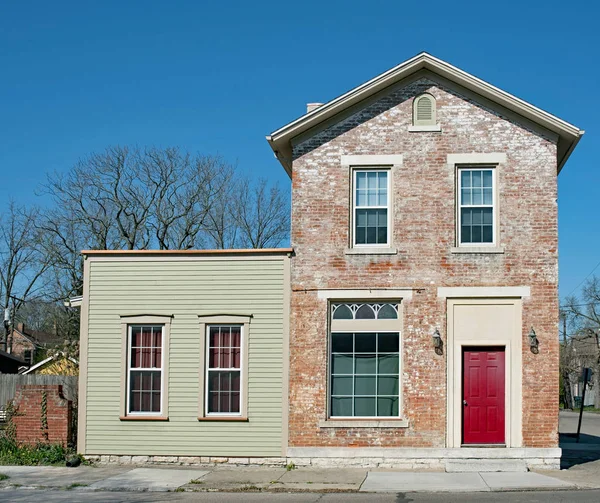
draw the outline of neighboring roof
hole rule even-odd
[[[0,350],[0,357],[15,361],[16,362],[22,365],[27,365],[27,362],[13,355],[2,350]]]
[[[33,373],[40,368],[57,359],[58,358],[64,358],[65,356],[63,352],[58,352],[53,355],[32,366],[25,371],[21,373],[23,375]],[[68,357],[68,360],[77,365],[78,365],[78,361],[72,357]]]
[[[249,255],[288,254],[293,252],[293,248],[278,248],[268,249],[229,249],[207,250],[82,250],[82,255],[87,256],[107,256],[121,255],[125,256],[138,255],[159,255],[163,256],[174,255]]]
[[[461,86],[525,118],[558,135],[558,173],[585,132],[581,129],[502,90],[427,53],[423,52],[306,114],[275,131],[266,137],[276,156],[291,177],[292,150],[291,140],[301,134],[392,85],[423,70],[427,70]]]
[[[32,330],[28,329],[27,326],[21,328],[17,326],[13,328],[14,332],[15,332],[28,339],[33,343],[38,345],[55,344],[62,342],[63,339],[59,336],[54,334],[42,331]]]

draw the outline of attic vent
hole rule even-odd
[[[436,125],[436,114],[435,99],[429,94],[416,97],[413,104],[413,125]]]

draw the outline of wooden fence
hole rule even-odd
[[[36,375],[0,374],[0,410],[4,410],[8,401],[13,399],[15,395],[17,385],[21,384],[26,385],[54,385],[59,384],[63,386],[63,394],[66,399],[72,400],[75,407],[77,406],[78,390],[78,376],[42,375]]]

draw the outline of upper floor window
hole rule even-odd
[[[458,222],[459,245],[467,245],[494,244],[495,240],[496,217],[495,212],[495,174],[493,168],[480,168],[466,167],[458,169],[458,200],[459,206],[458,211],[459,224]]]
[[[435,98],[429,94],[423,94],[416,97],[413,102],[413,126],[432,125],[436,125],[436,105]]]
[[[353,192],[354,196],[353,201],[354,205],[353,214],[354,227],[353,232],[353,245],[358,246],[389,246],[390,242],[389,232],[390,228],[389,192],[390,178],[388,169],[374,169],[364,170],[354,169]]]

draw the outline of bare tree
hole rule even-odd
[[[600,279],[594,276],[584,284],[580,298],[571,296],[567,298],[563,309],[572,320],[570,343],[572,348],[571,358],[575,360],[579,373],[583,367],[592,368],[594,375],[594,384],[596,388],[595,399],[595,407],[600,408]]]
[[[49,265],[48,259],[40,251],[39,244],[42,240],[39,232],[35,225],[35,221],[39,218],[39,211],[35,209],[25,209],[11,202],[4,214],[0,215],[0,289],[1,301],[4,308],[12,307],[13,314],[17,312],[27,300],[40,294],[44,285],[44,275]],[[9,338],[10,328],[5,326],[4,348],[9,348],[10,344]]]
[[[243,248],[267,248],[276,247],[289,236],[290,216],[288,196],[276,185],[269,187],[266,179],[260,179],[254,184],[246,178],[241,181],[239,195],[232,203],[233,220],[238,230],[238,245]]]

